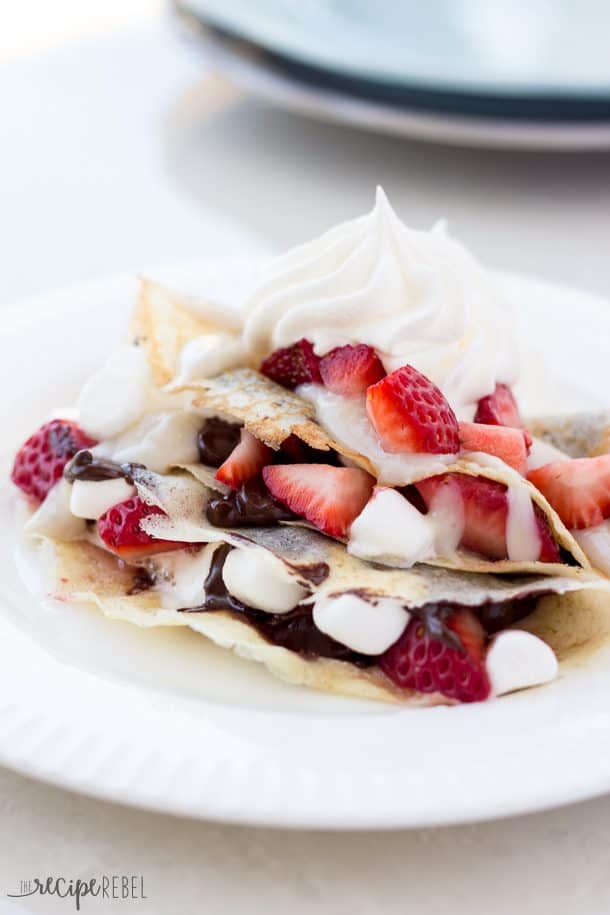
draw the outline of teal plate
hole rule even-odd
[[[412,0],[272,0],[175,0],[176,8],[204,19],[208,23],[301,65],[316,68],[339,78],[379,83],[385,93],[391,87],[430,92],[504,96],[518,98],[610,101],[610,56],[607,52],[607,37],[610,32],[610,4],[605,0],[517,0],[500,5],[480,0],[436,0],[428,4]]]

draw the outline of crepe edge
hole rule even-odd
[[[51,596],[62,601],[71,601],[94,605],[108,618],[132,623],[143,628],[159,626],[180,626],[189,628],[223,648],[231,650],[243,658],[263,664],[271,674],[289,684],[305,686],[324,692],[367,700],[373,700],[413,706],[428,706],[453,703],[439,693],[425,694],[400,690],[391,683],[379,669],[361,669],[349,663],[325,658],[309,659],[266,641],[251,624],[234,618],[232,614],[222,611],[212,613],[180,612],[161,608],[154,592],[146,591],[131,595],[120,593],[129,581],[129,571],[119,569],[116,560],[94,545],[84,542],[61,542],[46,540],[53,549],[57,587]],[[119,573],[113,577],[112,567]]]

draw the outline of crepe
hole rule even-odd
[[[205,511],[209,498],[227,488],[215,479],[215,469],[199,464],[186,464],[163,475],[133,464],[129,471],[141,500],[162,510],[141,520],[140,528],[154,538],[189,544],[210,544],[203,549],[211,552],[222,546],[272,555],[308,594],[301,602],[306,608],[317,599],[355,595],[373,606],[388,597],[410,612],[432,612],[440,605],[476,608],[530,596],[539,598],[537,610],[518,627],[541,633],[562,652],[593,639],[598,631],[583,609],[589,628],[578,633],[579,595],[604,587],[604,581],[589,570],[585,555],[539,492],[519,476],[517,480],[546,515],[558,542],[574,558],[574,564],[493,562],[465,553],[407,569],[363,561],[349,554],[343,543],[328,538],[299,520],[268,527],[224,528],[207,523]],[[152,585],[146,574],[157,562],[162,569],[163,555],[129,565],[103,548],[95,528],[80,520],[77,533],[48,515],[56,512],[65,521],[69,497],[65,480],[56,489],[58,497],[43,504],[28,526],[28,534],[39,537],[53,583],[52,594],[58,599],[93,603],[107,616],[143,626],[183,626],[244,657],[264,664],[274,675],[288,682],[348,696],[418,705],[451,704],[455,701],[437,692],[427,694],[395,687],[372,658],[370,666],[291,650],[273,642],[251,615],[264,611],[242,606],[242,611],[189,606],[176,609],[165,604],[161,586]],[[314,405],[251,369],[241,368],[193,382],[175,383],[184,344],[221,328],[213,317],[207,317],[199,302],[196,314],[184,300],[164,288],[144,280],[133,326],[134,339],[145,350],[157,388],[178,394],[176,409],[183,409],[185,391],[192,407],[206,417],[215,416],[236,421],[275,451],[292,435],[321,452],[337,452],[346,461],[377,475],[378,469],[371,460],[330,437],[316,420]],[[515,486],[515,475],[496,466],[482,466],[475,461],[457,459],[441,471],[480,476]],[[573,625],[563,628],[553,626],[560,608],[566,606]],[[585,598],[584,609],[593,604]],[[604,596],[597,603],[604,608]]]
[[[307,657],[268,642],[247,619],[226,611],[186,612],[162,608],[159,594],[154,590],[140,591],[139,568],[124,563],[91,543],[51,541],[44,538],[47,561],[54,583],[52,594],[56,599],[92,603],[110,618],[123,620],[142,627],[185,626],[247,659],[263,663],[272,674],[289,683],[347,696],[414,705],[451,704],[452,700],[438,693],[423,694],[412,690],[399,689],[375,666],[363,669],[349,662],[319,657]],[[280,527],[223,531],[211,528],[210,535],[220,543],[226,542],[239,549],[267,550],[281,560],[299,581],[310,581],[312,568],[325,564],[330,573],[315,589],[316,596],[366,592],[371,599],[398,596],[407,608],[420,608],[446,600],[474,608],[486,602],[553,593],[553,603],[558,601],[557,595],[569,595],[594,582],[558,577],[524,575],[511,577],[462,573],[422,566],[406,571],[372,566],[348,554],[343,547],[314,531],[296,527]],[[181,502],[175,491],[193,494],[193,481],[184,477],[182,487],[174,480],[165,488],[153,480],[140,484],[142,494],[173,493],[174,511]],[[548,629],[548,610],[543,622]]]
[[[367,457],[356,452],[330,437],[315,420],[313,406],[295,393],[287,390],[254,370],[245,368],[229,371],[211,379],[205,379],[180,386],[180,391],[191,391],[193,406],[204,410],[206,415],[215,415],[242,423],[256,437],[275,450],[292,434],[308,445],[323,452],[335,451],[348,461],[361,467],[374,476],[378,476],[379,470]],[[578,568],[590,569],[589,561],[578,544],[543,495],[526,480],[507,467],[483,466],[471,460],[459,459],[443,467],[442,472],[479,476],[508,485],[515,485],[525,488],[547,519],[556,541],[574,560],[575,565],[505,560],[494,561],[460,550],[453,557],[441,557],[425,561],[447,568],[484,572],[500,572],[527,571],[555,574],[561,569],[567,576],[577,573]],[[429,469],[421,472],[420,479],[429,476]],[[410,477],[405,483],[415,482],[417,478]]]
[[[562,416],[540,417],[530,420],[528,426],[535,437],[547,442],[555,447],[571,458],[592,457],[610,453],[610,412],[596,412]]]

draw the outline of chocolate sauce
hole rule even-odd
[[[136,595],[152,588],[155,583],[155,577],[150,571],[143,567],[137,567],[134,576],[131,588],[127,592],[128,596]]]
[[[261,477],[246,482],[239,490],[232,491],[225,495],[212,498],[208,503],[206,509],[206,516],[209,523],[215,526],[224,528],[274,525],[281,521],[293,520],[296,516],[275,499],[268,490]]]
[[[523,619],[533,612],[539,599],[544,596],[544,592],[539,592],[499,602],[488,601],[475,610],[487,634],[491,635]]]
[[[207,418],[198,433],[197,438],[197,445],[201,463],[214,467],[219,467],[229,456],[239,442],[240,438],[241,428],[239,424],[230,423],[219,418]]]
[[[185,608],[182,612],[204,612],[227,611],[244,618],[270,643],[288,649],[308,658],[324,657],[349,662],[361,667],[369,667],[375,663],[375,659],[369,656],[360,654],[337,642],[320,631],[314,624],[312,614],[312,605],[300,605],[290,612],[283,614],[271,614],[245,605],[232,596],[227,589],[222,576],[222,570],[227,557],[233,547],[227,544],[222,544],[215,551],[204,587],[205,599],[203,605],[190,609]]]
[[[64,477],[69,483],[73,483],[77,480],[90,481],[102,481],[121,478],[133,485],[134,481],[134,472],[147,469],[143,464],[135,463],[127,463],[119,464],[108,459],[93,456],[89,450],[80,450],[64,470]]]
[[[205,599],[202,605],[192,608],[184,608],[179,612],[229,612],[246,620],[270,643],[293,651],[306,658],[322,657],[349,662],[363,669],[378,664],[379,656],[369,656],[354,651],[321,632],[314,624],[311,604],[304,604],[285,614],[272,614],[245,605],[229,593],[223,580],[222,571],[226,558],[234,547],[223,543],[215,550],[204,586]],[[448,601],[442,601],[409,610],[422,622],[430,636],[460,651],[464,648],[458,636],[447,624],[449,617],[460,609],[470,609],[477,613],[486,633],[490,635],[525,617],[533,610],[541,594],[536,594],[496,602],[490,601],[476,608]],[[353,591],[364,598],[364,592]],[[368,595],[366,599],[375,600]]]
[[[330,569],[327,563],[322,561],[317,563],[312,563],[306,566],[300,565],[298,566],[290,564],[293,569],[298,573],[300,577],[317,586],[321,584],[330,574]]]

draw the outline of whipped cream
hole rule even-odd
[[[396,490],[383,487],[376,487],[371,498],[363,510],[351,525],[348,546],[348,552],[365,560],[376,561],[408,567],[419,561],[431,558],[435,555],[434,545],[436,530],[434,522],[429,515],[423,515]]]
[[[316,600],[313,610],[313,620],[318,629],[354,651],[370,655],[380,655],[400,638],[409,620],[409,612],[394,598],[380,598],[371,603],[355,594],[346,593],[336,597],[331,596],[321,597]]]
[[[560,460],[569,460],[569,456],[548,442],[534,437],[532,443],[528,458],[527,465],[528,472],[555,461]]]
[[[166,473],[171,466],[198,462],[197,434],[202,424],[201,415],[194,411],[185,411],[147,414],[137,423],[116,439],[108,441],[91,450],[95,453],[110,457],[118,463],[130,462],[143,464],[150,470],[156,473]]]
[[[96,520],[104,514],[111,507],[127,500],[136,495],[136,487],[130,484],[123,478],[96,481],[82,480],[75,480],[71,487],[70,504],[70,511],[77,518]]]
[[[178,372],[173,385],[185,384],[193,380],[211,378],[229,370],[247,365],[249,361],[249,355],[242,339],[234,334],[224,333],[202,335],[188,341],[182,349],[180,356]]]
[[[493,639],[486,656],[486,667],[493,693],[498,695],[549,682],[557,677],[558,669],[557,659],[551,648],[538,637],[526,631],[509,629],[498,633]]]
[[[278,347],[288,346],[304,337],[311,340],[318,355],[345,344],[360,342],[374,346],[388,372],[409,363],[433,380],[443,391],[460,419],[472,420],[477,400],[493,391],[497,381],[512,384],[518,375],[518,362],[506,304],[500,301],[484,270],[469,253],[438,224],[430,232],[411,230],[399,220],[380,188],[371,214],[339,225],[317,239],[287,252],[268,265],[263,280],[244,305],[244,336],[250,351],[260,359]]]
[[[508,485],[507,495],[508,509],[506,528],[507,556],[511,561],[535,561],[539,558],[542,545],[531,494],[523,484]]]
[[[223,580],[230,594],[245,605],[270,613],[286,613],[295,608],[308,592],[287,569],[283,562],[271,554],[260,549],[232,549],[226,558],[222,572]]]
[[[146,355],[141,347],[125,345],[111,355],[105,365],[91,376],[85,384],[78,400],[79,424],[91,435],[98,439],[104,439],[116,436],[139,419],[147,409],[150,393],[154,388],[152,376]]]

